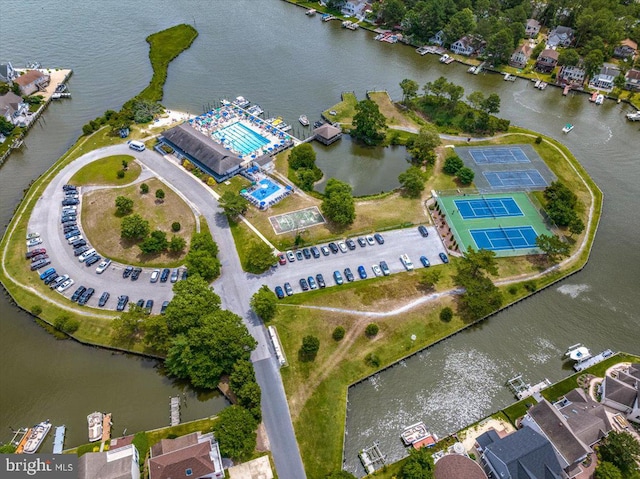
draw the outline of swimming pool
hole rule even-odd
[[[240,122],[236,122],[212,133],[212,137],[224,145],[244,156],[254,153],[270,143],[268,139],[259,134]]]
[[[259,201],[263,201],[267,198],[280,190],[281,186],[272,182],[272,181],[266,178],[258,181],[258,186],[255,190],[250,193],[255,199]]]

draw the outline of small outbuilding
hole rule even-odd
[[[330,124],[326,123],[319,127],[314,129],[314,139],[326,145],[329,145],[340,139],[342,135],[341,129]]]

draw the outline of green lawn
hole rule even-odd
[[[120,186],[125,185],[134,181],[139,177],[141,170],[140,165],[136,162],[134,157],[129,155],[114,155],[97,160],[85,166],[76,172],[68,182],[77,186],[98,185],[107,185]],[[117,172],[123,169],[123,161],[126,161],[128,165],[123,178],[118,178]]]
[[[356,112],[355,107],[358,102],[358,100],[354,93],[348,92],[344,92],[342,96],[341,102],[331,107],[323,112],[324,116],[334,122],[341,123],[344,127],[351,128],[352,124],[352,119]],[[336,111],[335,115],[330,114],[331,111]]]

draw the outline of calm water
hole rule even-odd
[[[488,321],[476,331],[464,333],[351,392],[347,441],[347,467],[357,470],[357,450],[377,439],[391,458],[401,456],[396,430],[412,419],[423,419],[442,435],[512,401],[502,383],[514,372],[522,372],[531,382],[547,377],[553,381],[566,375],[559,357],[566,347],[580,340],[596,351],[607,347],[639,353],[640,337],[640,253],[637,248],[639,227],[640,128],[623,120],[624,106],[609,102],[598,108],[581,96],[563,98],[559,89],[536,90],[525,81],[503,82],[500,76],[469,76],[463,66],[443,66],[432,56],[421,57],[408,48],[374,42],[370,33],[342,30],[337,22],[326,23],[305,16],[303,10],[279,1],[147,1],[144,15],[135,7],[111,0],[74,3],[72,17],[66,1],[0,0],[4,60],[19,64],[36,59],[45,65],[74,68],[69,86],[74,99],[53,104],[27,138],[27,146],[0,169],[0,218],[5,226],[29,182],[54,162],[77,138],[83,124],[109,108],[115,109],[145,86],[150,76],[145,36],[180,22],[194,23],[200,33],[193,46],[170,66],[164,102],[170,108],[199,113],[216,99],[241,95],[261,104],[266,111],[294,124],[303,112],[313,122],[322,110],[337,102],[342,91],[354,90],[361,99],[367,90],[387,88],[393,99],[402,96],[398,83],[408,77],[422,84],[444,74],[470,91],[498,92],[502,99],[502,115],[517,124],[564,140],[606,194],[604,213],[590,263],[581,273]],[[54,423],[70,425],[68,445],[85,441],[85,415],[97,409],[113,411],[116,431],[156,427],[168,424],[168,397],[182,391],[158,374],[153,363],[54,340],[4,298],[0,298],[0,362],[5,365],[0,376],[0,431],[50,418]],[[215,413],[225,405],[222,399],[197,398],[188,392],[185,419]],[[337,175],[342,163],[352,160],[350,143],[344,140],[326,155]],[[367,185],[374,192],[393,187],[401,170],[391,169]],[[23,35],[23,16],[39,27],[38,35]],[[571,134],[563,137],[561,129],[567,121],[577,126]],[[374,178],[369,168],[346,179]],[[381,164],[376,158],[365,165]]]

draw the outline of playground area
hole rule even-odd
[[[317,207],[313,205],[313,207],[308,208],[270,217],[269,220],[276,234],[281,234],[325,223],[325,220]]]
[[[448,225],[461,252],[466,252],[468,248],[493,250],[498,257],[507,256],[515,256],[541,253],[536,246],[536,237],[542,234],[551,235],[550,226],[546,224],[541,214],[526,193],[519,192],[506,194],[493,195],[473,194],[446,196],[438,195],[436,199],[438,212]]]

